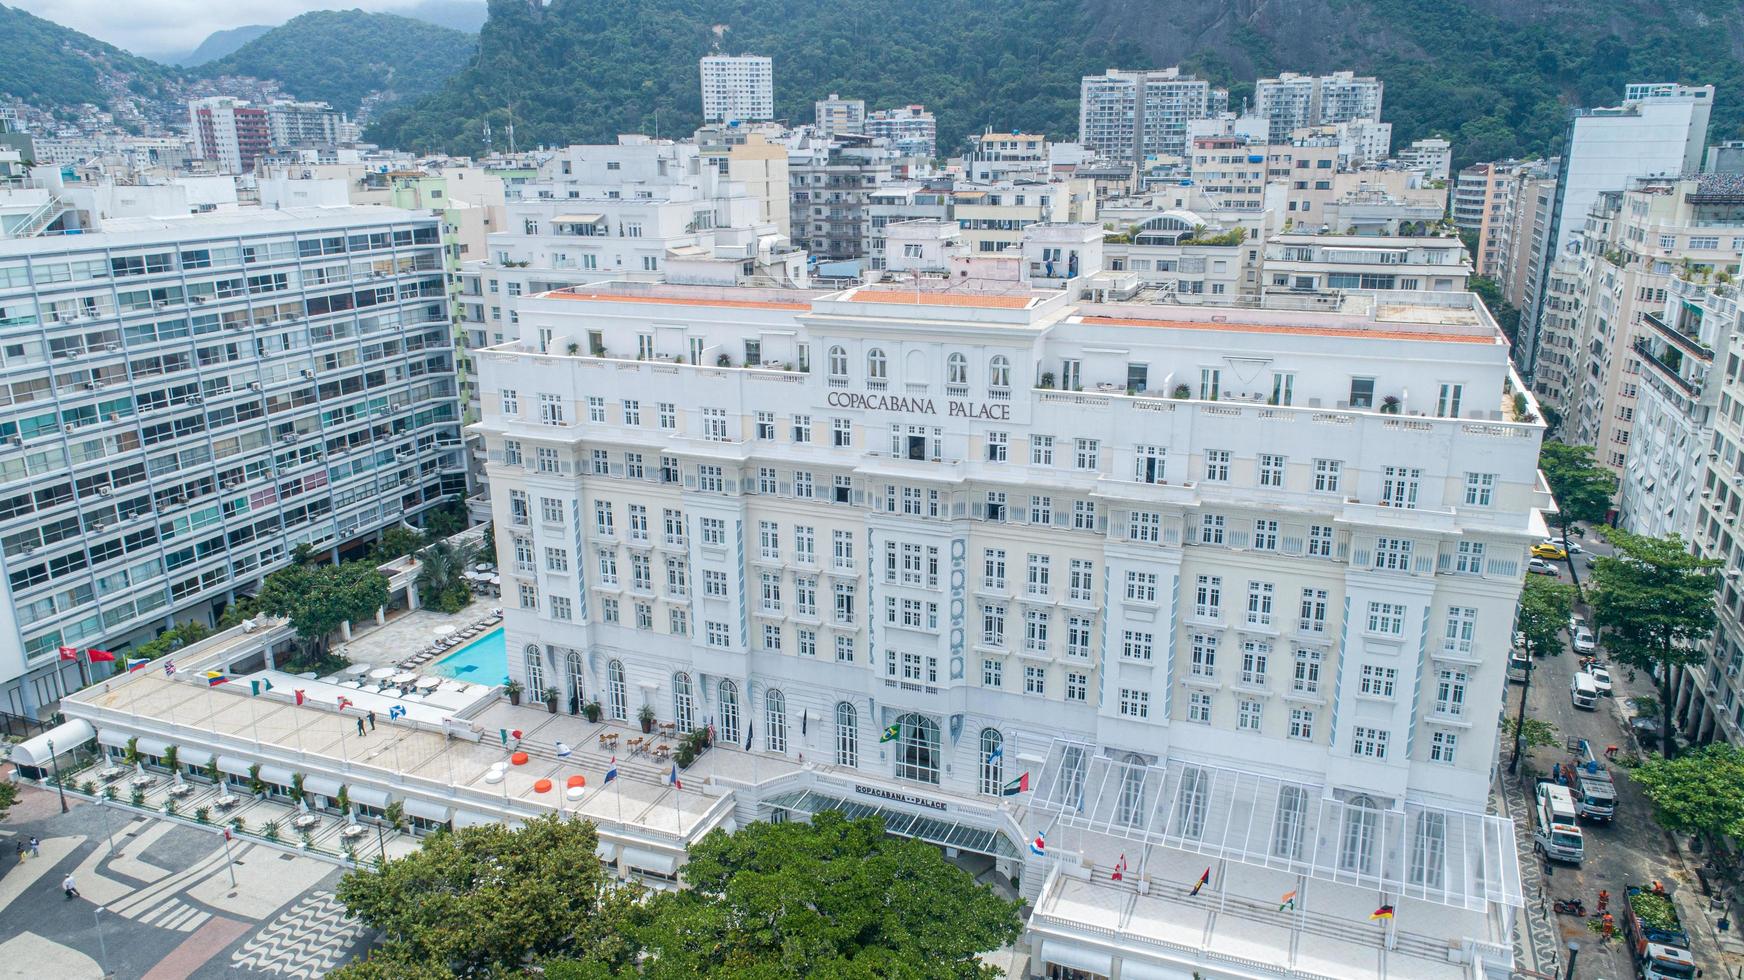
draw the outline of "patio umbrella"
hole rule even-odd
[[[393,675],[390,679],[393,684],[410,684],[418,680],[419,676],[416,672],[410,671],[403,671]]]
[[[437,636],[445,636],[455,630],[455,626],[448,624],[444,624],[435,627],[433,631]]]
[[[366,674],[371,670],[371,666],[366,663],[354,663],[347,667],[344,672],[353,676],[360,676]]]
[[[398,672],[397,668],[389,666],[376,668],[368,673],[370,678],[379,680],[391,677]]]
[[[415,682],[417,687],[422,690],[433,690],[439,687],[443,682],[441,678],[430,676],[422,676]]]

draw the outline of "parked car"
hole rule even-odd
[[[1578,653],[1590,653],[1597,649],[1596,639],[1591,631],[1584,626],[1580,626],[1573,634],[1573,648]]]
[[[1528,572],[1554,576],[1558,574],[1556,566],[1542,559],[1534,557],[1529,559],[1528,568]]]
[[[1577,542],[1569,540],[1561,536],[1557,536],[1546,539],[1544,543],[1559,547],[1571,554],[1582,554],[1584,550],[1581,545]]]
[[[1537,558],[1553,560],[1563,560],[1567,558],[1568,551],[1559,545],[1547,540],[1534,545],[1531,549],[1531,555]]]
[[[1593,663],[1585,668],[1586,672],[1592,677],[1594,685],[1601,696],[1613,696],[1613,682],[1607,667],[1603,664]]]

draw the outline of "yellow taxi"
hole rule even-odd
[[[1533,545],[1530,551],[1531,555],[1535,557],[1550,560],[1564,560],[1568,557],[1566,550],[1558,545],[1547,541]]]

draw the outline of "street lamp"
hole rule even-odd
[[[104,980],[114,976],[107,959],[106,944],[100,918],[100,914],[104,911],[104,906],[96,906],[93,910],[93,920],[99,944],[101,962]]]
[[[374,821],[378,834],[378,847],[380,854],[380,862],[385,867],[385,841],[383,829],[383,817],[377,816]]]
[[[1574,980],[1576,959],[1577,959],[1580,947],[1578,943],[1574,941],[1567,942],[1568,960],[1567,969],[1564,976],[1564,980]]]
[[[47,741],[47,743],[51,756],[51,764],[54,774],[62,814],[69,813],[69,807],[65,795],[60,772],[58,768],[58,757],[56,756],[54,743],[52,739]]]

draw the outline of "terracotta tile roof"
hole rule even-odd
[[[644,303],[710,307],[748,308],[808,311],[812,306],[808,303],[783,303],[762,301],[651,296],[605,293],[582,293],[555,291],[543,295],[539,298],[579,301],[590,301]]]
[[[1167,329],[1200,330],[1356,338],[1361,339],[1420,341],[1490,345],[1499,342],[1499,336],[1474,333],[1457,333],[1429,330],[1419,331],[1358,327],[1324,327],[1295,325],[1205,321],[1162,320],[1097,316],[1081,316],[1081,322],[1092,325],[1118,325]]]
[[[852,302],[874,303],[998,309],[1025,309],[1033,302],[1034,297],[1027,295],[984,295],[945,293],[893,289],[871,290],[861,289],[847,297]]]

